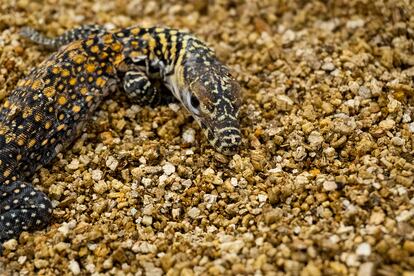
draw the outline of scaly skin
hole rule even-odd
[[[223,64],[219,62],[210,49],[190,34],[167,28],[145,28],[133,27],[115,31],[110,31],[95,25],[89,25],[72,30],[54,39],[49,39],[26,27],[21,33],[33,41],[52,48],[61,48],[29,73],[27,77],[19,81],[16,88],[5,101],[0,110],[0,243],[17,236],[21,231],[37,229],[46,226],[51,217],[52,207],[49,199],[25,180],[39,168],[48,163],[77,137],[90,116],[103,98],[121,86],[132,101],[141,104],[152,104],[162,101],[166,96],[153,83],[162,82],[196,119],[205,133],[210,143],[220,152],[230,155],[236,152],[241,140],[238,118],[240,100],[239,87]]]

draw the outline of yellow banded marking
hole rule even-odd
[[[25,107],[23,111],[22,118],[25,119],[31,115],[33,111],[30,107]]]
[[[66,69],[63,69],[61,72],[61,76],[64,77],[66,77],[70,75],[70,71]]]
[[[98,77],[96,81],[96,85],[99,87],[103,87],[106,83],[106,80],[104,78],[100,77]]]
[[[96,45],[95,45],[91,47],[90,50],[92,53],[98,53],[99,51],[99,47]]]
[[[130,30],[130,34],[134,35],[138,35],[140,31],[140,28],[134,28]]]
[[[77,83],[77,79],[76,78],[72,78],[69,80],[69,84],[73,86],[74,85]]]
[[[86,59],[84,55],[78,54],[80,55],[76,55],[73,59],[73,60],[76,64],[80,64],[84,63],[85,59]]]
[[[107,34],[103,36],[102,39],[104,43],[109,44],[113,42],[113,39],[112,34]]]
[[[28,144],[27,147],[28,145],[28,149],[29,148],[33,147],[36,143],[36,140],[35,139],[31,139]]]
[[[113,51],[118,52],[120,52],[122,50],[122,46],[121,43],[113,43],[111,47]]]
[[[45,129],[50,129],[50,128],[52,125],[51,121],[47,121],[44,126]]]
[[[78,113],[81,109],[82,108],[78,105],[74,105],[72,109],[73,112]]]
[[[49,86],[44,89],[43,90],[43,94],[45,94],[45,96],[49,98],[53,97],[56,93],[56,91],[54,87],[53,86]]]
[[[83,87],[80,89],[80,93],[83,95],[85,95],[89,92],[88,91],[87,87]]]
[[[58,99],[58,103],[61,105],[65,105],[67,102],[67,100],[65,96],[60,96]]]
[[[86,63],[85,68],[88,73],[92,73],[94,72],[96,68],[94,64],[87,64]]]
[[[52,73],[57,74],[61,71],[61,68],[57,66],[56,66],[52,68]]]
[[[57,128],[58,132],[59,131],[63,130],[66,126],[65,124],[60,124]]]
[[[37,90],[41,88],[42,83],[41,80],[37,80],[39,79],[35,80],[34,80],[31,87],[33,90]]]
[[[165,33],[160,33],[159,36],[160,42],[162,46],[162,53],[166,59],[168,59],[167,46],[167,42]]]

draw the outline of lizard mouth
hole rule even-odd
[[[203,129],[206,136],[211,145],[219,152],[226,155],[234,155],[238,150],[241,143],[241,134],[238,125],[236,121],[234,126],[228,126],[220,128],[209,127],[205,122],[199,121],[202,129]]]

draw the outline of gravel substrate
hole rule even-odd
[[[203,136],[198,126],[178,103],[154,108],[130,105],[120,91],[103,103],[83,136],[48,167],[40,170],[33,179],[34,183],[52,198],[55,206],[52,224],[45,230],[21,235],[19,239],[6,242],[4,256],[0,257],[0,270],[6,275],[104,274],[113,275],[253,275],[414,275],[414,50],[414,10],[409,1],[380,1],[358,0],[343,1],[225,0],[152,1],[140,0],[85,1],[81,0],[0,0],[0,98],[8,94],[19,79],[49,54],[47,50],[25,41],[19,34],[20,27],[29,25],[51,36],[85,23],[105,24],[110,27],[124,27],[136,24],[166,26],[189,30],[208,43],[231,69],[243,88],[243,106],[241,117],[243,144],[238,154],[229,158],[214,151]]]

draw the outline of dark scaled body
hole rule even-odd
[[[105,96],[114,91],[117,87],[122,88],[133,102],[141,104],[152,104],[162,101],[164,96],[154,83],[160,82],[171,90],[172,94],[188,109],[204,129],[209,140],[218,150],[226,154],[233,154],[240,142],[237,116],[239,105],[238,87],[226,68],[217,61],[210,49],[189,34],[170,29],[132,27],[118,31],[110,32],[99,26],[89,25],[73,30],[55,39],[46,38],[30,29],[24,29],[23,34],[36,42],[52,48],[62,47],[20,81],[15,89],[5,101],[0,110],[0,244],[8,239],[17,237],[20,232],[44,227],[51,218],[52,207],[50,200],[25,180],[39,168],[48,163],[63,149],[73,142],[83,128],[88,119]]]

